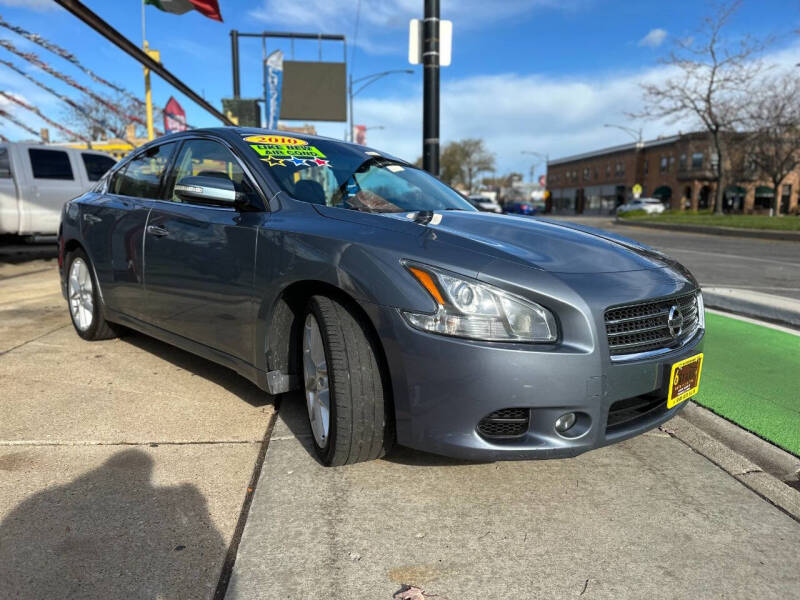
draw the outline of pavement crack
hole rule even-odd
[[[38,446],[53,447],[59,446],[70,447],[99,446],[149,446],[153,447],[164,446],[207,445],[254,444],[261,444],[264,440],[177,440],[161,441],[157,440],[147,441],[113,441],[91,440],[54,441],[48,440],[0,440],[0,447]]]
[[[0,357],[11,352],[28,344],[36,341],[51,334],[56,332],[69,326],[69,324],[65,324],[37,336],[31,339],[21,343],[6,350],[0,352]]]

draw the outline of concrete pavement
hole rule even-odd
[[[785,598],[794,596],[800,584],[800,524],[676,438],[658,431],[569,460],[529,462],[468,463],[402,450],[384,460],[337,469],[325,469],[312,457],[301,397],[283,402],[244,532],[227,596],[228,600],[340,598],[390,598],[404,584],[414,584],[441,598],[465,600],[488,598]],[[734,464],[742,478],[756,467],[738,468],[747,461]]]
[[[64,598],[213,598],[273,409],[266,395],[233,372],[134,332],[120,340],[86,343],[73,332],[59,288],[55,260],[20,260],[0,264],[0,597],[27,599]]]

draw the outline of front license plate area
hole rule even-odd
[[[671,409],[696,394],[699,388],[703,359],[703,354],[701,353],[673,364],[671,369],[669,383],[669,389],[667,403],[667,409]]]

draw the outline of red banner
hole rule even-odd
[[[164,119],[164,129],[166,133],[178,132],[187,130],[188,128],[186,120],[186,115],[184,110],[178,102],[171,95],[163,111]]]

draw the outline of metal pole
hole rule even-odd
[[[349,129],[347,139],[351,142],[353,142],[353,126],[354,122],[353,111],[353,84],[352,73],[350,73],[349,80],[348,92],[349,102]]]
[[[147,66],[155,73],[204,109],[227,125],[233,125],[233,122],[185,84],[163,66],[125,37],[78,0],[55,0],[55,2],[67,10],[143,65]]]
[[[232,75],[233,79],[233,98],[240,98],[239,64],[239,55],[238,32],[237,30],[231,30],[230,34],[231,38]]]
[[[439,177],[439,85],[440,81],[439,50],[439,28],[440,6],[439,0],[425,0],[423,31],[423,65],[424,69],[423,94],[423,168],[433,175]]]

